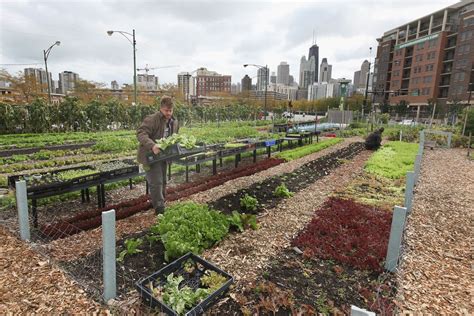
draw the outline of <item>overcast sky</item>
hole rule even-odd
[[[84,79],[110,84],[111,80],[117,80],[120,84],[133,82],[133,53],[131,44],[119,34],[108,37],[106,30],[136,31],[138,68],[157,66],[180,65],[176,68],[160,69],[148,72],[159,76],[160,83],[177,82],[177,73],[181,71],[192,71],[202,66],[223,74],[232,75],[232,83],[239,82],[244,75],[256,76],[256,68],[242,68],[243,63],[267,64],[273,72],[281,61],[290,63],[290,73],[298,80],[300,58],[308,53],[308,49],[312,45],[314,28],[321,60],[325,56],[333,67],[333,77],[353,79],[353,72],[359,69],[364,59],[370,59],[369,47],[373,47],[372,59],[375,54],[377,44],[376,39],[388,30],[457,2],[453,0],[392,0],[260,1],[154,1],[130,0],[100,1],[84,0],[44,1],[0,0],[0,64],[40,63],[35,67],[44,67],[42,51],[59,39],[62,45],[53,48],[48,60],[48,67],[57,81],[59,72],[69,70],[77,73]],[[25,66],[0,66],[11,72],[22,70]]]

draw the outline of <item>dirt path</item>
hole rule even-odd
[[[473,241],[472,226],[474,206],[474,161],[467,159],[465,150],[455,149],[439,149],[432,151],[426,149],[423,161],[420,182],[416,189],[413,209],[408,219],[405,240],[404,252],[398,277],[400,286],[399,290],[400,312],[407,311],[425,314],[461,314],[465,315],[474,313],[474,304],[472,298],[474,275],[472,268],[472,249]]]
[[[0,229],[0,315],[23,315],[32,313],[45,315],[72,314],[105,314],[105,310],[91,299],[60,270],[50,264],[43,258],[38,255],[25,244],[14,237],[1,226]]]

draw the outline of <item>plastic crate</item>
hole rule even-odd
[[[151,308],[155,309],[168,315],[179,315],[163,302],[153,296],[148,285],[151,281],[152,282],[162,285],[166,283],[166,277],[172,273],[178,274],[183,271],[182,264],[189,259],[200,265],[203,269],[198,269],[198,271],[194,277],[186,279],[180,284],[180,287],[188,286],[193,289],[197,289],[200,283],[199,279],[207,271],[214,271],[226,277],[227,281],[218,289],[190,310],[189,310],[184,314],[188,316],[200,315],[203,313],[216,302],[218,298],[228,290],[233,281],[234,278],[211,263],[192,253],[188,253],[149,276],[136,282],[136,288],[144,303]]]
[[[151,152],[147,153],[146,156],[147,161],[150,165],[160,161],[169,160],[173,160],[185,156],[201,152],[206,149],[203,147],[197,147],[190,150],[183,147],[178,144],[173,144],[175,145],[170,146],[161,152],[157,156]]]

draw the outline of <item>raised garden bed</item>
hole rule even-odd
[[[101,213],[106,210],[115,209],[117,219],[122,219],[151,208],[151,203],[148,195],[144,195],[139,198],[123,202],[100,209],[82,212],[68,219],[62,220],[51,224],[45,225],[40,228],[40,233],[52,240],[65,237],[76,234],[82,231],[95,228],[101,226]],[[185,183],[175,187],[167,189],[167,201],[174,201],[214,187],[236,178],[253,174],[262,171],[280,164],[284,160],[271,158],[263,160],[249,166],[242,166],[238,168],[229,170],[193,183]]]

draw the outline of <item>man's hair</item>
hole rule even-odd
[[[169,108],[173,108],[173,101],[171,97],[167,96],[163,96],[161,99],[161,102],[160,107],[162,108],[164,107]]]

